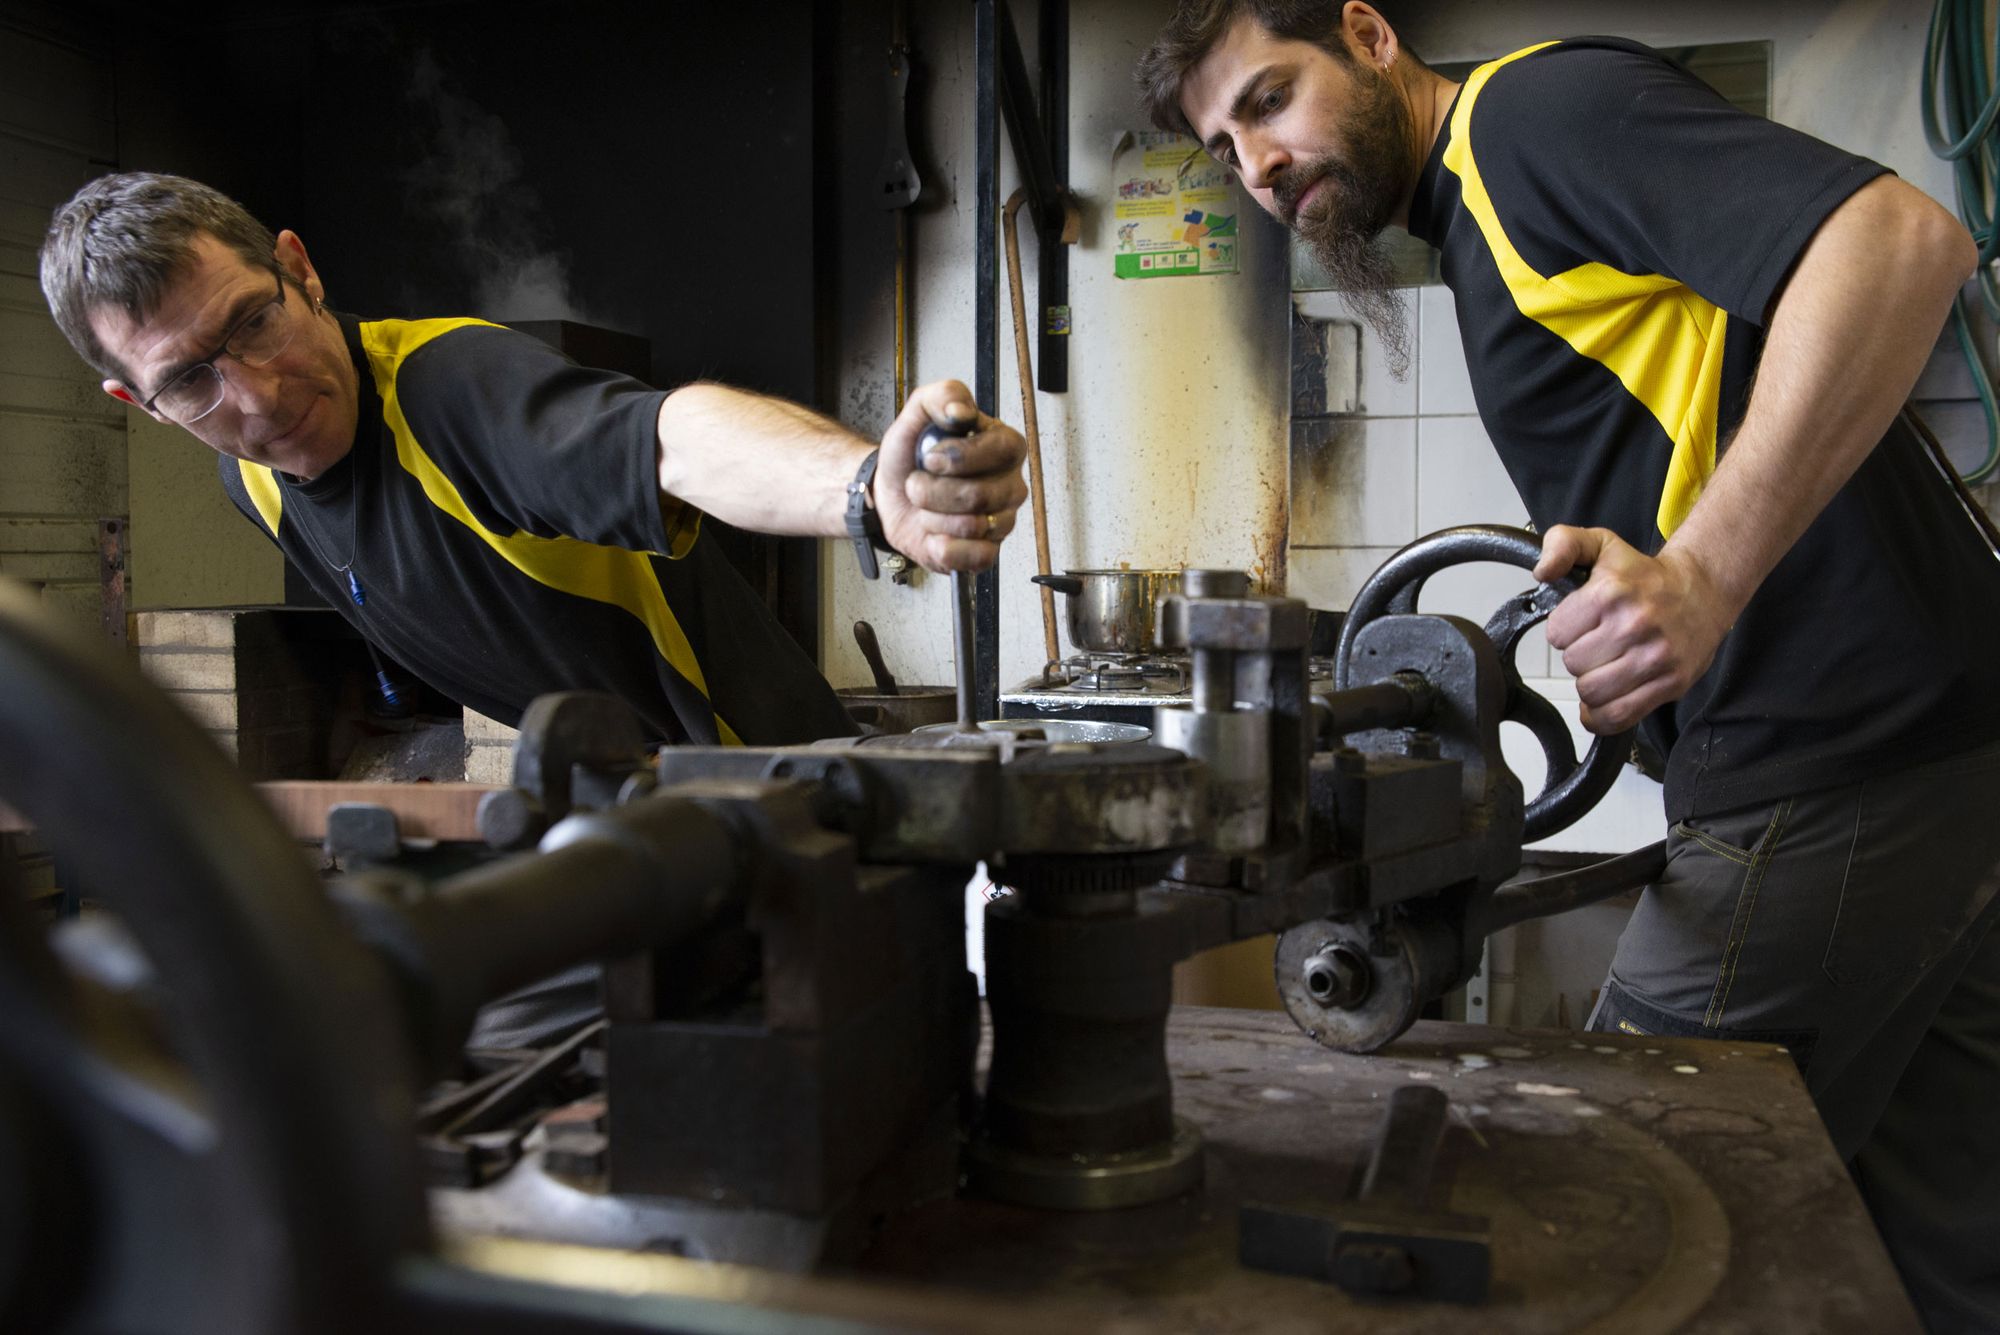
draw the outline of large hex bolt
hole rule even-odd
[[[1372,973],[1364,953],[1348,942],[1335,942],[1308,960],[1303,967],[1302,974],[1308,994],[1324,1007],[1352,1010],[1367,998],[1372,982]]]

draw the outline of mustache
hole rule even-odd
[[[1331,156],[1325,156],[1287,173],[1273,188],[1273,197],[1287,226],[1296,226],[1298,208],[1304,196],[1324,178],[1335,188],[1351,194],[1357,190],[1359,184],[1355,175],[1345,164]]]

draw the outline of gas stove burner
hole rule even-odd
[[[1112,693],[1152,690],[1177,693],[1187,688],[1186,663],[1178,658],[1142,655],[1087,654],[1073,656],[1056,665],[1049,675],[1052,683],[1071,690]]]

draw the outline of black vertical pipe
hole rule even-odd
[[[1040,122],[1046,136],[1050,164],[1056,181],[1067,185],[1069,162],[1068,135],[1069,0],[1042,0],[1039,23],[1040,87]],[[1039,313],[1037,377],[1041,391],[1061,394],[1069,389],[1069,334],[1050,333],[1050,322],[1055,309],[1068,307],[1070,247],[1061,244],[1060,235],[1043,228],[1039,234],[1039,274],[1036,307]]]
[[[999,199],[998,186],[999,159],[998,0],[973,0],[976,128],[975,395],[981,411],[998,417],[997,307]],[[998,719],[999,603],[998,566],[977,576],[974,585],[975,694],[979,719]]]

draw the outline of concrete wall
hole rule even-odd
[[[123,410],[99,390],[97,378],[68,348],[42,301],[37,281],[37,256],[50,210],[95,173],[94,163],[115,149],[111,75],[101,58],[41,31],[0,22],[0,574],[39,586],[47,603],[82,625],[97,625],[101,606],[96,521],[126,515],[128,503]]]

